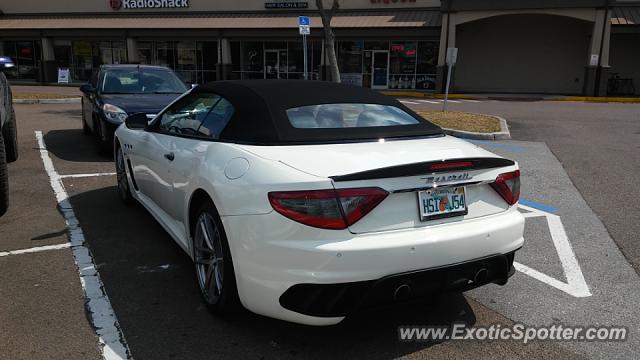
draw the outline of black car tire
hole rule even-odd
[[[4,143],[4,147],[6,162],[9,163],[16,161],[18,158],[18,152],[17,129],[17,123],[15,114],[15,110],[11,109],[11,116],[5,124],[3,131]]]
[[[96,150],[99,155],[103,156],[107,156],[111,154],[110,149],[111,148],[109,143],[103,139],[103,133],[101,124],[99,119],[94,121],[93,133],[96,146]]]
[[[9,193],[8,172],[8,168],[5,153],[5,149],[3,137],[2,133],[0,131],[0,216],[4,215],[8,209],[9,201]]]
[[[117,180],[117,190],[120,198],[123,203],[129,206],[135,203],[134,199],[132,195],[127,174],[128,173],[126,161],[122,148],[118,145],[115,156],[115,161]]]
[[[195,218],[191,220],[194,222],[193,235],[193,240],[194,262],[197,282],[200,293],[205,303],[210,311],[219,316],[226,317],[231,317],[241,309],[237,288],[233,263],[225,231],[215,206],[209,201],[205,201],[197,212]],[[198,240],[198,231],[199,221],[204,216],[208,216],[209,219],[213,220],[211,224],[214,230],[217,231],[219,248],[223,259],[222,264],[222,287],[221,292],[214,296],[210,296],[207,290],[203,288],[199,274],[199,261],[207,261],[201,258],[206,251],[199,251],[196,247]],[[213,253],[214,258],[220,256]]]
[[[92,131],[91,130],[88,125],[85,118],[84,105],[82,102],[82,124],[83,134],[88,136],[89,135],[90,135]]]

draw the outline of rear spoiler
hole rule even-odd
[[[505,167],[515,165],[514,161],[502,158],[463,158],[459,159],[452,159],[415,163],[375,169],[349,174],[333,176],[329,177],[334,181],[339,182],[365,180],[391,178],[400,177],[415,176],[438,173],[465,170],[476,170]]]

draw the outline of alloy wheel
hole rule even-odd
[[[123,154],[122,149],[118,148],[116,156],[116,171],[118,187],[118,191],[122,199],[126,201],[130,195],[129,185],[127,177],[125,162]]]
[[[222,238],[212,215],[207,212],[202,212],[196,223],[194,249],[196,272],[201,291],[208,303],[213,305],[217,303],[222,293],[224,273],[224,257],[222,247]]]

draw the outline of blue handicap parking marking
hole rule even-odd
[[[489,146],[497,148],[516,153],[521,153],[526,152],[528,151],[526,147],[518,145],[511,144],[499,143],[493,141],[481,140],[466,140],[477,145],[482,145]]]
[[[551,213],[555,213],[559,211],[559,209],[551,206],[542,204],[525,199],[520,199],[519,202],[522,205],[526,206],[540,210]]]

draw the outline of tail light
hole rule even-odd
[[[268,194],[270,203],[275,210],[286,217],[306,225],[326,229],[345,229],[358,221],[372,210],[388,196],[388,192],[379,188],[355,188],[349,189],[298,191],[284,192],[272,192]]]
[[[504,200],[510,205],[514,205],[518,202],[520,194],[520,172],[521,171],[517,170],[512,172],[500,174],[496,179],[491,185],[497,193],[501,195]]]

